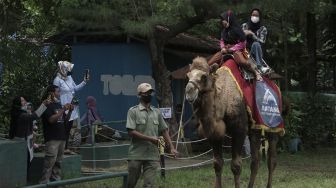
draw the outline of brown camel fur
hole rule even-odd
[[[221,176],[223,165],[222,146],[222,142],[226,134],[232,135],[232,154],[231,169],[234,175],[235,188],[240,188],[240,177],[242,165],[242,151],[245,137],[252,122],[247,112],[245,102],[238,89],[234,81],[227,71],[223,69],[218,69],[215,74],[211,74],[210,68],[205,58],[198,57],[193,60],[188,75],[189,81],[186,87],[186,98],[192,105],[200,124],[199,129],[199,133],[208,139],[213,149],[215,176],[216,174],[215,188],[221,188]],[[259,150],[261,142],[261,130],[251,130],[249,134],[251,146],[251,174],[248,187],[252,188],[254,183],[259,166],[260,161]],[[278,139],[278,133],[267,133],[265,137],[269,140],[268,161],[269,175],[267,188],[272,187],[272,174],[276,165],[276,146]]]
[[[213,148],[214,162],[214,166],[216,178],[215,185],[216,188],[221,188],[221,176],[223,165],[222,146],[222,142],[227,132],[232,136],[232,154],[231,169],[234,175],[235,188],[240,188],[240,178],[242,163],[242,159],[241,155],[243,147],[244,140],[248,130],[248,115],[244,100],[241,96],[233,80],[226,71],[217,70],[216,75],[210,75],[210,68],[205,59],[197,56],[193,61],[188,74],[189,81],[186,87],[186,98],[192,105],[194,109],[197,109],[196,116],[198,117],[200,124],[199,129],[200,133],[208,139]]]

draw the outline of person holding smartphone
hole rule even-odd
[[[26,98],[22,96],[18,96],[13,99],[11,111],[10,113],[11,115],[10,123],[9,138],[15,140],[21,140],[26,142],[27,146],[27,180],[29,180],[29,169],[31,165],[31,162],[33,158],[33,131],[34,121],[38,119],[44,112],[47,108],[46,106],[51,102],[48,100],[44,100],[36,111],[32,111],[31,107],[31,103],[27,102]]]
[[[66,125],[66,147],[65,145],[66,150],[65,153],[72,153],[68,148],[68,140],[70,135],[70,131],[72,127],[73,123],[73,120],[79,118],[78,105],[77,107],[78,102],[75,97],[75,92],[80,90],[86,85],[89,80],[89,76],[88,71],[85,75],[83,81],[79,84],[77,85],[74,81],[71,75],[72,75],[72,71],[74,66],[75,65],[67,61],[59,61],[58,64],[58,72],[56,77],[53,82],[54,85],[59,87],[60,91],[60,99],[61,105],[66,105],[64,104],[70,103],[75,104],[75,108],[72,113],[69,122],[67,127]]]
[[[52,85],[47,88],[48,98],[51,101],[50,104],[46,105],[47,108],[43,114],[42,113],[43,132],[45,144],[45,156],[43,169],[42,176],[40,183],[47,183],[50,181],[56,181],[61,179],[61,167],[60,163],[63,158],[64,151],[66,139],[66,126],[69,120],[71,113],[74,108],[73,104],[67,103],[62,106],[60,102],[60,87]]]

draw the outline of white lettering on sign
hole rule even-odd
[[[168,119],[172,117],[171,108],[160,108],[160,110],[164,119]]]
[[[108,94],[116,95],[123,94],[121,95],[132,96],[136,96],[137,94],[137,86],[140,84],[145,82],[151,84],[155,89],[155,82],[151,76],[145,75],[135,75],[137,76],[129,75],[101,75],[101,80],[103,83],[103,95],[110,95]]]

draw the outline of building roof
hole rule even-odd
[[[71,45],[77,43],[95,43],[118,42],[129,42],[133,41],[138,42],[145,42],[145,39],[137,37],[125,35],[126,34],[117,33],[117,31],[107,32],[96,32],[92,31],[88,32],[65,32],[52,36],[45,40],[46,43],[51,43],[64,44]],[[174,37],[169,40],[166,45],[165,49],[181,51],[188,51],[194,53],[213,53],[219,50],[218,40],[210,37],[204,38],[197,37],[190,34],[185,33],[181,33]]]

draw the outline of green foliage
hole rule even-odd
[[[302,125],[304,120],[305,119],[303,119],[306,114],[307,113],[304,113],[302,109],[299,105],[295,103],[291,103],[290,111],[286,117],[285,118],[286,132],[285,137],[288,137],[288,140],[292,138],[298,138],[301,136],[303,125]]]
[[[54,34],[55,31],[52,20],[56,20],[51,16],[46,18],[43,12],[47,9],[50,10],[50,6],[55,2],[50,1],[44,4],[39,1],[31,0],[23,1],[1,1],[2,5],[5,4],[4,11],[1,16],[7,17],[13,14],[21,17],[17,20],[11,20],[12,28],[1,30],[0,45],[0,61],[4,64],[3,83],[1,87],[3,94],[0,99],[0,127],[8,128],[10,118],[9,113],[12,104],[12,99],[16,96],[23,96],[37,107],[41,102],[41,96],[46,86],[51,83],[56,69],[55,62],[61,58],[69,59],[67,52],[67,47],[54,45],[52,46],[44,45],[43,42],[47,36]],[[48,12],[48,14],[53,15],[53,13]],[[15,11],[13,7],[17,8]]]
[[[9,112],[12,100],[15,96],[23,96],[34,104],[35,107],[41,103],[41,98],[45,87],[51,83],[56,67],[53,63],[53,59],[50,58],[52,53],[54,53],[53,49],[48,49],[47,47],[39,46],[29,43],[21,42],[13,40],[8,40],[5,44],[0,46],[0,51],[4,64],[3,84],[2,87],[3,94],[0,99],[0,113],[2,114],[0,118],[0,125],[7,126],[9,121]]]
[[[292,108],[289,114],[286,118],[286,134],[288,139],[293,138],[301,138],[303,142],[306,146],[315,146],[318,144],[325,143],[328,136],[329,136],[336,132],[336,125],[335,96],[329,96],[324,94],[308,95],[303,93],[299,94],[290,94],[290,99]]]

